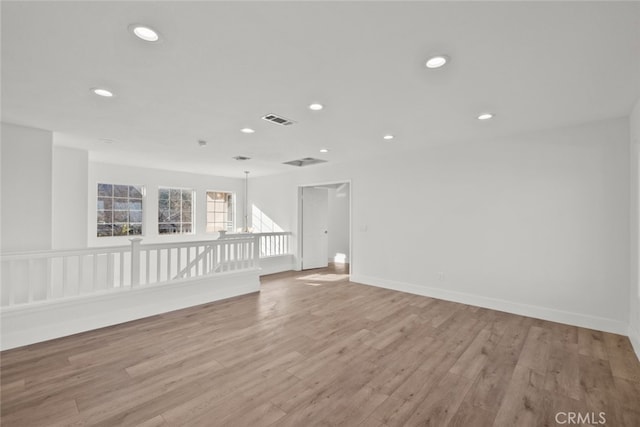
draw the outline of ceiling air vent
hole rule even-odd
[[[282,126],[288,126],[294,124],[294,122],[281,116],[280,116],[273,114],[268,114],[264,116],[263,115],[262,119]]]
[[[301,159],[285,162],[283,164],[300,167],[312,165],[326,162],[326,160],[318,159],[309,157]]]
[[[240,156],[236,156],[232,158],[239,161],[241,161],[250,160],[250,157]]]

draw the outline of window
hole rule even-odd
[[[207,224],[206,231],[208,232],[227,231],[234,231],[234,225],[233,193],[223,192],[209,191],[206,193],[207,215]]]
[[[97,237],[140,235],[142,234],[143,209],[143,187],[132,185],[118,185],[99,183],[97,197]]]
[[[159,234],[193,234],[193,189],[159,188],[159,195],[158,218],[158,230]]]

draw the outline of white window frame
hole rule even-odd
[[[219,193],[231,195],[231,203],[227,203],[227,206],[229,206],[231,211],[231,221],[225,221],[232,223],[223,231],[234,231],[236,224],[236,193],[232,191],[216,190],[206,190],[205,195],[205,211],[206,233],[215,233],[220,230],[210,230],[210,224],[214,224],[214,228],[218,222],[214,220],[213,222],[209,222],[209,204],[210,206],[209,197],[209,193]],[[215,210],[211,212],[215,214]]]
[[[196,191],[192,188],[187,188],[171,186],[158,186],[157,225],[157,231],[159,235],[189,235],[196,234],[196,218],[195,214],[196,208]],[[172,215],[176,214],[171,207],[171,191],[180,191],[179,220],[175,219],[171,220]],[[190,202],[191,206],[191,221],[184,221],[183,216],[184,202],[183,198],[185,193],[189,193],[191,198]],[[167,221],[161,221],[162,210],[166,209],[161,206],[163,199],[160,194],[164,191],[168,191],[167,206]],[[191,231],[184,232],[183,228],[185,224],[191,224]],[[173,230],[168,232],[162,232],[163,225],[166,230]],[[177,224],[179,224],[179,229],[175,229]]]
[[[96,238],[138,236],[143,236],[145,229],[144,219],[145,203],[146,194],[144,185],[130,184],[116,184],[112,183],[98,182],[96,186]],[[127,197],[116,197],[115,191],[115,187],[127,187]],[[105,185],[111,186],[111,196],[101,195],[101,191],[100,186]],[[111,234],[100,234],[101,225],[104,226],[111,225]],[[115,227],[119,225],[127,229],[126,234],[114,234]],[[116,212],[122,213],[126,212],[126,220],[121,219],[116,222]],[[132,221],[131,216],[132,212],[139,214],[139,221]],[[105,209],[103,204],[101,209],[100,203],[105,203],[110,198],[110,209]],[[135,188],[141,197],[132,197],[131,188]],[[131,204],[139,201],[140,205],[140,209],[131,209]],[[120,203],[126,203],[126,209],[121,204],[120,209],[116,209],[116,199]],[[139,232],[135,233],[130,231],[139,225]],[[111,217],[109,222],[107,216],[106,212],[111,212]]]

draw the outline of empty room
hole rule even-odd
[[[1,1],[0,278],[0,425],[5,426],[419,426],[640,426],[640,2],[328,1],[149,1]]]

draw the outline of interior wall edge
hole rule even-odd
[[[629,324],[628,336],[631,342],[633,348],[639,361],[640,359],[640,330],[638,330],[633,324]]]

